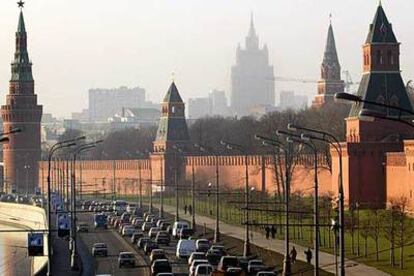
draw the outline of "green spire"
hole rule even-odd
[[[21,9],[20,13],[18,25],[17,32],[20,33],[25,33],[26,31],[24,19],[22,10]]]

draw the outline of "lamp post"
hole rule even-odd
[[[76,224],[77,220],[76,205],[76,173],[75,175],[77,156],[83,152],[95,148],[97,144],[102,142],[102,140],[101,140],[81,145],[73,151],[73,161],[72,166],[73,168],[71,172],[71,199],[72,205],[71,203],[72,215],[71,231],[72,239],[71,238],[72,243],[71,266],[71,270],[78,270],[77,257],[77,247],[76,243],[77,239],[76,234]]]
[[[292,143],[296,142],[297,143],[304,145],[308,147],[312,150],[314,157],[314,249],[315,253],[314,264],[314,275],[317,276],[319,275],[319,209],[318,196],[319,198],[318,191],[318,158],[317,153],[318,155],[317,149],[315,145],[312,141],[310,137],[306,135],[297,135],[290,133],[282,131],[278,131],[279,134],[287,136],[287,142]]]
[[[26,175],[26,197],[29,193],[29,183],[28,170],[31,168],[30,165],[24,165],[24,167]]]
[[[57,143],[53,145],[49,151],[48,160],[47,191],[47,198],[48,196],[47,202],[48,222],[47,243],[47,247],[48,249],[47,254],[48,260],[47,271],[47,275],[50,276],[51,274],[51,163],[53,155],[57,150],[70,147],[75,146],[77,141],[82,140],[86,138],[85,136],[82,136],[77,138],[63,141]]]
[[[177,146],[178,145],[173,145],[172,147],[175,151],[174,150],[175,156],[175,173],[174,177],[175,185],[175,197],[176,205],[175,220],[176,222],[179,221],[179,194],[178,168],[179,170],[178,161],[178,157],[177,159],[178,153],[182,154],[183,153],[182,149]]]
[[[216,205],[215,224],[214,239],[214,243],[216,243],[220,242],[220,232],[219,228],[220,214],[220,202],[219,181],[219,154],[215,151],[205,146],[197,144],[193,145],[198,148],[203,152],[207,152],[214,155],[215,159],[215,168],[216,186],[215,201]],[[193,212],[195,212],[195,206],[193,206]]]
[[[248,156],[247,152],[244,148],[243,146],[237,144],[231,143],[224,141],[220,141],[220,145],[221,144],[227,147],[227,149],[232,150],[230,149],[235,149],[239,151],[244,155],[245,171],[245,230],[244,245],[243,256],[246,257],[250,255],[251,255],[250,241],[249,232],[249,209],[248,211],[249,205],[249,181],[248,160]]]
[[[263,141],[263,145],[270,145],[276,147],[284,152],[285,156],[285,215],[285,252],[283,264],[283,270],[282,275],[291,275],[291,264],[289,252],[290,247],[289,242],[290,244],[289,237],[289,228],[290,223],[289,218],[289,209],[290,205],[289,201],[290,195],[290,154],[292,153],[290,145],[286,147],[285,145],[280,142],[280,141],[259,135],[255,135],[255,139]]]
[[[292,131],[302,130],[303,131],[316,134],[322,137],[308,135],[311,139],[320,141],[326,143],[330,145],[334,148],[337,153],[339,157],[339,163],[338,186],[339,212],[339,223],[338,227],[339,231],[339,238],[340,260],[340,275],[343,276],[345,275],[345,241],[344,206],[344,199],[342,159],[343,155],[341,145],[338,139],[333,135],[327,132],[323,131],[300,126],[292,124],[288,124],[288,129]]]

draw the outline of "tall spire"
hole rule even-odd
[[[337,53],[335,39],[332,24],[331,19],[330,22],[328,30],[327,39],[325,47],[324,57],[323,62],[326,63],[337,63],[339,64]]]
[[[26,30],[23,13],[23,8],[24,2],[19,0],[18,4],[20,11],[17,30],[16,33],[16,41],[14,59],[12,63],[12,74],[11,81],[33,81],[32,71],[31,67],[32,65],[29,59],[27,48],[27,35]]]
[[[250,25],[248,35],[245,40],[247,50],[248,49],[258,49],[259,45],[259,39],[256,33],[254,23],[253,17],[253,13],[251,13],[250,21]]]
[[[378,7],[372,23],[370,26],[369,32],[365,43],[398,43],[392,28],[392,24],[390,24],[380,1]]]
[[[250,22],[249,35],[248,33],[249,37],[255,37],[256,35],[255,27],[254,25],[254,21],[253,12],[251,12],[250,17]]]

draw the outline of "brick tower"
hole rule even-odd
[[[367,207],[384,207],[386,200],[385,166],[386,162],[385,156],[387,152],[402,152],[404,147],[402,140],[406,137],[412,136],[410,128],[400,122],[380,119],[372,121],[362,120],[359,116],[360,110],[365,109],[397,116],[398,112],[367,104],[359,103],[352,106],[349,116],[346,120],[346,143],[342,143],[344,178],[344,186],[345,198],[349,204],[357,201]],[[381,5],[379,5],[372,23],[365,43],[363,47],[363,75],[357,94],[363,99],[375,102],[398,106],[408,110],[413,110],[400,73],[399,51],[400,45],[395,36],[393,30]],[[339,170],[337,153],[332,148],[333,166],[332,173],[333,177],[332,188],[337,187],[337,179]],[[402,113],[403,117],[408,115]]]
[[[162,103],[161,110],[161,115],[157,133],[156,139],[153,143],[153,153],[151,156],[151,160],[153,176],[153,180],[162,179],[162,182],[166,185],[172,185],[175,181],[175,173],[177,172],[177,178],[180,180],[184,179],[183,153],[187,152],[190,140],[189,134],[186,122],[185,113],[185,105],[174,82],[172,82]],[[178,152],[177,148],[181,149],[182,153]]]
[[[23,14],[23,4],[21,1],[19,5],[21,7],[16,35],[16,46],[14,58],[11,64],[12,75],[9,85],[9,93],[6,98],[6,104],[1,107],[1,114],[3,121],[3,127],[4,131],[8,131],[14,128],[19,128],[23,131],[16,135],[9,135],[9,143],[3,146],[4,173],[8,192],[15,190],[19,193],[34,193],[34,188],[38,186],[39,172],[38,162],[41,156],[41,144],[40,125],[42,113],[42,106],[37,104],[37,96],[34,92],[34,82],[32,74],[32,64],[29,58],[27,48],[27,36]]]
[[[323,61],[321,65],[321,78],[318,82],[318,93],[315,97],[312,103],[312,107],[316,108],[320,108],[326,104],[333,103],[333,98],[335,93],[344,92],[344,82],[341,78],[341,68],[338,57],[332,24],[330,21],[327,38]]]

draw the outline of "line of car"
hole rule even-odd
[[[177,221],[172,224],[164,219],[158,218],[155,214],[142,213],[135,205],[131,204],[118,208],[116,202],[112,202],[111,208],[98,208],[94,217],[94,221],[95,227],[112,227],[122,236],[130,239],[131,243],[133,244],[146,255],[149,256],[149,260],[152,276],[173,276],[172,270],[172,266],[178,263],[181,264],[185,258],[188,265],[188,272],[190,276],[252,275],[257,276],[273,276],[278,275],[258,259],[250,259],[234,256],[229,256],[224,246],[217,244],[212,244],[208,239],[193,239],[194,232],[186,221]],[[136,266],[134,252],[120,252],[118,258],[118,268]],[[92,248],[92,255],[97,256],[107,256],[108,251],[105,243],[95,243]],[[159,246],[169,246],[173,239],[178,241],[175,250],[175,260],[169,260],[165,250]],[[98,216],[105,216],[105,223],[97,224]],[[93,206],[109,206],[98,202]],[[101,217],[99,221],[103,221]]]

